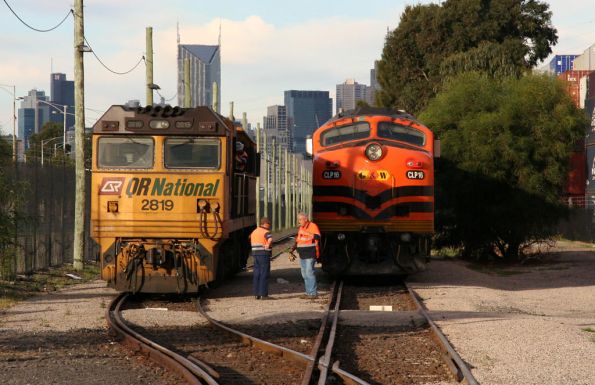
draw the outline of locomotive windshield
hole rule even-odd
[[[101,137],[98,141],[98,152],[97,163],[99,168],[123,168],[140,169],[153,168],[153,163],[154,143],[152,138],[140,137]]]
[[[370,125],[366,122],[358,122],[358,123],[340,126],[329,129],[323,132],[320,137],[322,146],[328,146],[348,141],[366,138],[370,133]]]
[[[400,124],[389,122],[378,122],[378,136],[380,137],[392,139],[404,142],[418,146],[424,146],[426,139],[426,137],[424,133],[420,131],[409,126],[405,126]]]
[[[170,168],[213,168],[218,169],[220,165],[220,145],[219,140],[215,139],[189,138],[169,138],[165,140],[164,156],[165,167]]]

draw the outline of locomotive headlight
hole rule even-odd
[[[375,161],[381,158],[383,154],[382,148],[379,144],[373,143],[366,147],[365,153],[369,160]]]
[[[344,241],[346,237],[345,234],[341,233],[337,234],[337,239],[340,241]]]

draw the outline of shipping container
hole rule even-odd
[[[591,124],[587,127],[585,134],[586,140],[586,146],[595,145],[595,97],[585,99],[585,112]],[[595,87],[595,82],[594,85]]]
[[[570,168],[568,176],[565,194],[568,195],[577,195],[584,196],[586,187],[586,155],[584,149],[583,151],[572,152],[570,159]]]
[[[549,71],[548,72],[557,76],[564,72],[568,71],[573,69],[573,60],[579,55],[555,55],[549,63],[548,67]]]
[[[586,190],[591,194],[595,194],[595,145],[593,146],[586,146],[586,174],[587,178],[586,185],[587,183]]]
[[[580,82],[583,77],[591,75],[594,71],[578,71],[570,70],[572,71],[567,71],[559,75],[558,78],[562,80],[566,83],[566,88],[567,92],[570,96],[577,107],[580,108],[582,104],[584,107],[584,101],[581,102]]]

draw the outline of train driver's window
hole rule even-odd
[[[204,138],[166,138],[164,148],[164,160],[166,168],[207,168],[218,169],[220,166],[220,142],[218,139]]]
[[[370,125],[366,122],[358,122],[358,123],[334,127],[323,132],[320,137],[322,146],[329,146],[340,143],[353,140],[362,139],[368,137],[370,133]]]
[[[378,136],[380,137],[392,139],[404,142],[418,146],[425,146],[426,137],[423,132],[412,127],[390,122],[378,122]]]
[[[154,160],[154,143],[152,138],[142,137],[102,137],[98,139],[98,147],[97,166],[100,168],[120,168],[143,169],[152,168]]]

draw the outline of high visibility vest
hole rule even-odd
[[[251,247],[253,256],[261,255],[270,256],[272,251],[272,236],[269,230],[262,227],[258,227],[250,234]]]
[[[305,225],[299,227],[296,242],[297,249],[301,259],[315,258],[319,258],[319,243],[315,236],[316,234],[320,239],[320,232],[318,226],[312,222],[308,221]]]

